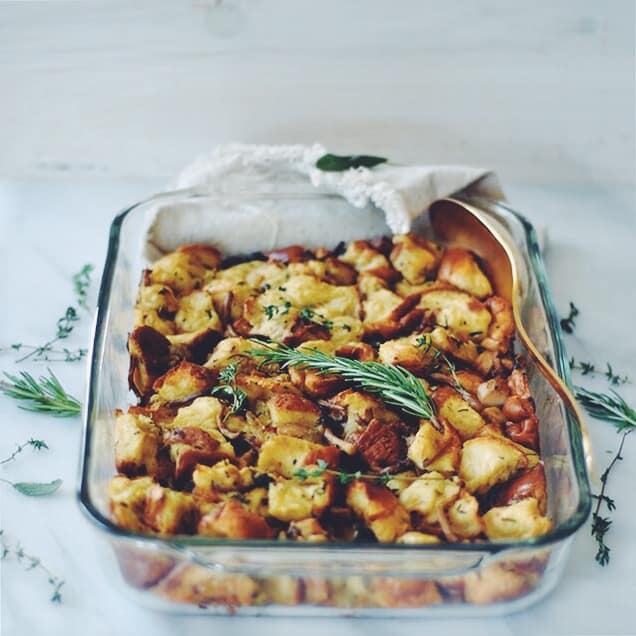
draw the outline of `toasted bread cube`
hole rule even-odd
[[[362,458],[373,470],[379,470],[396,465],[403,456],[402,450],[404,446],[403,440],[396,428],[389,423],[373,418],[365,427],[348,436],[347,442],[354,444],[357,451]]]
[[[478,357],[478,352],[477,345],[471,340],[459,338],[450,333],[448,329],[438,326],[430,334],[431,341],[434,348],[447,354],[458,360],[469,363],[474,363]]]
[[[168,370],[170,363],[170,343],[166,337],[150,326],[141,326],[134,329],[131,333],[128,340],[128,348],[130,355],[130,365],[128,378],[130,388],[144,401],[151,392],[154,382]]]
[[[466,602],[480,605],[484,605],[517,598],[525,594],[537,584],[540,578],[540,574],[532,570],[525,571],[509,562],[503,562],[484,566],[475,571],[469,572],[464,578],[464,595]]]
[[[478,265],[472,253],[462,248],[447,248],[441,260],[438,272],[438,280],[445,281],[462,290],[470,293],[478,298],[483,299],[494,294],[489,280]]]
[[[292,479],[290,480],[281,480],[270,483],[268,492],[269,508],[269,515],[282,521],[298,521],[313,516],[320,516],[333,501],[334,491],[332,481],[320,479],[302,482]]]
[[[380,578],[376,577],[372,579],[371,586],[373,605],[389,608],[401,607],[406,608],[419,608],[443,603],[444,601],[437,586],[434,581],[417,578],[409,579],[395,577],[389,578]]]
[[[370,294],[363,304],[364,317],[364,323],[367,324],[385,321],[389,319],[393,311],[402,304],[404,299],[388,289],[382,289]]]
[[[302,275],[312,275],[325,282],[337,285],[354,285],[356,281],[356,271],[352,266],[337,258],[329,257],[323,261],[317,260],[308,260],[303,262],[291,263],[288,266],[288,270],[291,276]]]
[[[541,514],[537,499],[529,497],[505,506],[494,507],[487,511],[483,516],[486,534],[490,540],[513,540],[526,539],[543,535],[550,531],[553,526],[551,520]]]
[[[479,413],[470,406],[456,391],[449,387],[440,387],[434,393],[433,398],[439,415],[445,418],[458,433],[463,440],[473,436],[479,432],[485,424],[485,422]]]
[[[261,487],[257,487],[242,493],[240,500],[247,509],[258,514],[263,517],[269,517],[269,509],[268,492],[267,488]]]
[[[181,297],[179,303],[179,307],[174,319],[175,325],[181,333],[188,333],[208,329],[222,333],[223,326],[213,304],[213,298],[207,291],[193,291],[188,294]]]
[[[179,479],[191,471],[196,464],[206,464],[210,465],[222,459],[229,458],[234,458],[235,454],[232,446],[219,431],[213,430],[207,431],[201,428],[186,426],[167,431],[164,437],[164,442],[170,446],[170,456],[175,465],[175,477]]]
[[[320,458],[335,466],[334,451],[333,447],[324,446],[302,439],[286,435],[274,435],[266,440],[261,448],[257,464],[257,471],[264,473],[275,473],[288,478],[293,477],[295,472],[308,463],[315,464]]]
[[[239,539],[270,539],[274,537],[274,531],[261,516],[249,510],[236,501],[229,501],[204,515],[200,520],[197,527],[197,533],[206,536]]]
[[[150,589],[151,593],[175,602],[186,603],[203,607],[210,605],[218,605],[230,608],[253,605],[261,592],[260,584],[253,578],[248,575],[219,573],[205,567],[186,562],[176,567],[155,586]]]
[[[438,472],[431,472],[423,475],[412,483],[399,494],[399,501],[407,511],[420,513],[427,523],[434,524],[439,522],[438,507],[445,508],[459,496],[460,486],[455,480],[447,479]]]
[[[171,358],[175,360],[184,360],[197,364],[201,364],[205,363],[214,347],[218,343],[221,336],[220,332],[215,329],[204,328],[194,332],[168,335],[167,338],[170,343],[170,348]]]
[[[359,272],[379,270],[390,268],[390,264],[387,258],[380,252],[372,248],[367,241],[359,240],[349,243],[345,252],[339,259],[351,265]]]
[[[272,426],[276,428],[277,433],[302,438],[311,441],[318,442],[322,437],[321,411],[312,401],[295,393],[281,392],[271,397],[267,402]]]
[[[410,284],[417,284],[425,282],[428,275],[433,272],[437,265],[440,256],[439,249],[434,244],[422,237],[415,234],[405,234],[393,236],[394,246],[390,257],[393,265]]]
[[[504,438],[487,435],[474,438],[463,443],[459,474],[466,484],[466,488],[473,493],[485,493],[496,484],[505,482],[522,469],[527,467],[529,463],[528,457],[518,446]]]
[[[493,296],[486,301],[486,305],[492,315],[493,319],[490,325],[487,335],[481,342],[482,346],[486,349],[501,353],[507,353],[510,347],[515,331],[515,325],[511,302],[499,296]]]
[[[427,464],[426,469],[430,471],[436,471],[448,476],[452,475],[457,473],[460,464],[462,447],[460,438],[456,436],[432,461]]]
[[[154,480],[150,477],[140,477],[132,480],[122,475],[112,477],[108,487],[108,494],[113,521],[120,527],[135,531],[149,530],[143,518],[147,491],[153,486]]]
[[[179,408],[175,417],[169,425],[170,428],[182,428],[187,426],[200,428],[208,432],[217,432],[223,421],[224,413],[226,408],[220,400],[214,397],[206,397],[196,398],[190,405]]]
[[[153,390],[157,393],[152,397],[152,402],[162,402],[177,405],[186,403],[207,392],[213,387],[216,380],[216,374],[202,366],[182,361],[180,364],[172,368],[153,383]]]
[[[179,246],[176,251],[178,253],[187,255],[192,261],[197,263],[210,270],[215,269],[221,264],[221,254],[217,249],[207,244],[195,243]]]
[[[173,319],[174,315],[178,308],[178,301],[170,288],[164,285],[145,285],[140,287],[134,313],[134,323],[135,327],[145,325],[152,327],[164,335],[174,334],[176,328]]]
[[[241,390],[245,392],[250,403],[258,401],[267,401],[272,397],[282,392],[298,393],[298,390],[290,380],[288,374],[282,374],[275,376],[267,376],[257,372],[247,374],[241,373],[236,378],[236,384]]]
[[[197,465],[194,470],[192,476],[195,494],[203,494],[207,492],[230,492],[250,488],[253,484],[253,470],[249,467],[245,467],[239,468],[226,459],[218,462],[211,466],[203,465]]]
[[[410,529],[410,518],[408,512],[400,503],[397,497],[387,488],[358,478],[350,484],[347,490],[346,501],[357,516],[361,518],[380,542],[392,542],[405,533]]]
[[[452,532],[459,538],[468,539],[476,537],[484,531],[484,524],[479,514],[479,503],[476,498],[466,491],[462,491],[460,495],[447,510],[447,518]]]
[[[430,367],[437,359],[437,350],[432,346],[432,342],[429,334],[414,335],[386,341],[381,344],[378,351],[379,361],[386,365],[400,366],[416,374],[422,373],[426,369]]]
[[[420,469],[424,469],[452,443],[457,438],[456,434],[442,419],[434,423],[429,420],[421,420],[419,429],[408,447],[407,454],[408,458]]]
[[[294,540],[315,543],[319,543],[328,541],[328,536],[327,532],[322,526],[316,518],[307,518],[305,519],[291,522],[287,533],[287,537]]]
[[[246,351],[255,350],[264,348],[261,344],[243,337],[229,337],[221,340],[215,347],[204,366],[219,372],[230,364],[236,364],[241,371],[255,368],[259,363],[259,361],[243,355]]]
[[[416,531],[409,531],[397,539],[397,543],[412,545],[419,545],[436,544],[441,543],[440,538],[435,535]]]
[[[158,472],[158,453],[161,440],[161,433],[159,427],[155,425],[151,418],[140,414],[121,414],[117,416],[115,422],[115,459],[117,470],[129,476],[133,476],[146,474],[155,476]]]
[[[418,307],[433,312],[437,324],[456,333],[476,338],[487,333],[492,317],[486,306],[473,296],[465,292],[452,290],[438,290],[424,292],[421,296]]]
[[[168,286],[178,294],[186,293],[201,285],[206,273],[205,267],[198,261],[192,258],[186,253],[175,251],[164,256],[153,264],[148,277],[150,284],[156,284]]]
[[[144,518],[145,523],[161,534],[172,534],[189,533],[193,531],[196,518],[196,505],[191,494],[177,491],[154,484],[147,490],[145,499]]]
[[[298,577],[285,575],[278,575],[274,576],[269,576],[263,579],[263,592],[268,602],[280,605],[294,606],[302,604],[303,588],[302,579]]]
[[[378,398],[372,395],[365,393],[348,389],[335,396],[328,402],[338,409],[346,411],[346,420],[343,424],[343,428],[346,436],[351,435],[373,419],[377,419],[388,424],[400,427],[402,422],[398,415],[387,408],[383,402]]]

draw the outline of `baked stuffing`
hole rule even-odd
[[[545,476],[539,452],[538,421],[522,360],[514,354],[514,324],[510,302],[496,294],[485,267],[473,253],[459,247],[443,248],[413,233],[370,241],[359,240],[332,250],[296,246],[228,261],[211,245],[186,245],[159,259],[143,274],[129,340],[130,363],[129,383],[139,403],[115,415],[115,458],[117,471],[109,490],[113,520],[125,529],[162,535],[189,534],[244,540],[391,542],[414,544],[525,540],[548,532],[553,524],[546,514]],[[304,365],[281,365],[255,354],[281,347],[307,353],[318,352],[337,359],[399,367],[415,377],[430,400],[432,417],[421,417],[351,380]],[[292,604],[301,591],[281,581],[270,592]],[[432,583],[411,593],[438,603],[438,592]],[[382,589],[388,605],[393,591]]]

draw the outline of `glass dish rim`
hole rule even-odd
[[[291,549],[301,551],[310,549],[326,552],[345,549],[351,553],[372,551],[377,554],[395,552],[432,552],[485,553],[493,555],[512,550],[531,550],[554,545],[570,537],[583,525],[591,512],[592,498],[580,428],[570,412],[565,413],[568,430],[569,446],[579,493],[578,503],[570,517],[547,533],[538,537],[517,541],[485,541],[481,543],[449,543],[414,545],[391,543],[369,543],[333,542],[308,544],[301,542],[283,542],[276,540],[238,540],[186,535],[163,537],[124,529],[102,514],[90,498],[88,469],[90,462],[92,411],[100,369],[97,353],[102,344],[112,287],[115,262],[119,252],[122,226],[126,218],[137,209],[155,203],[177,199],[183,203],[185,199],[236,200],[296,200],[344,199],[336,194],[310,192],[258,192],[213,192],[195,187],[156,194],[125,208],[115,216],[110,226],[107,252],[98,296],[90,349],[85,405],[82,414],[82,441],[80,449],[79,477],[76,495],[82,513],[100,530],[118,538],[181,550],[185,548],[212,548],[238,551]],[[571,391],[572,387],[569,365],[556,310],[553,302],[537,236],[533,226],[523,215],[501,201],[459,193],[453,197],[486,210],[499,210],[514,218],[523,228],[530,262],[538,283],[539,292],[545,309],[555,352],[555,370]]]

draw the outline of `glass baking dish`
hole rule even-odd
[[[168,250],[188,242],[210,241],[226,253],[243,253],[295,243],[333,248],[338,241],[389,234],[382,212],[371,207],[359,210],[337,196],[299,193],[231,194],[189,190],[159,195],[125,210],[113,221],[97,309],[86,404],[79,493],[81,508],[113,550],[103,550],[104,571],[117,578],[142,604],[167,611],[277,615],[481,616],[498,615],[525,608],[548,593],[560,580],[573,534],[588,517],[591,503],[580,424],[529,358],[527,370],[539,417],[541,450],[547,479],[548,512],[554,521],[554,530],[539,538],[511,543],[497,542],[420,545],[241,541],[192,536],[162,537],[140,534],[119,528],[110,520],[107,487],[114,470],[113,412],[134,402],[127,383],[129,359],[127,344],[141,271],[161,249]],[[524,325],[536,347],[569,386],[569,367],[536,236],[527,220],[498,201],[463,197],[499,223],[516,256],[521,277],[520,309]],[[416,230],[434,238],[425,213],[417,220]],[[148,241],[149,216],[161,220]]]

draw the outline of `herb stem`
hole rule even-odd
[[[26,563],[25,570],[31,570],[38,569],[44,573],[51,588],[51,594],[50,601],[54,603],[60,603],[62,600],[61,590],[65,583],[65,581],[52,573],[50,569],[44,565],[40,559],[27,553],[19,544],[15,547],[10,546],[5,540],[4,535],[4,530],[0,529],[0,560],[3,560],[10,555],[14,556],[19,563]]]

